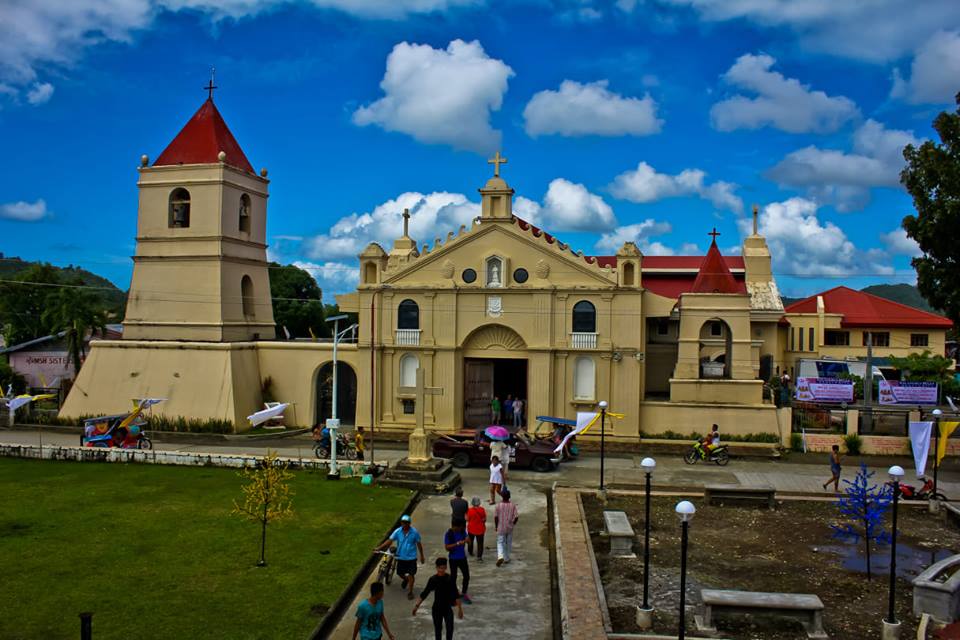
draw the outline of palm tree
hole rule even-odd
[[[100,297],[75,285],[60,289],[56,294],[49,297],[49,306],[43,313],[44,321],[50,323],[54,332],[63,332],[67,343],[68,359],[73,364],[75,375],[79,374],[80,367],[85,355],[86,340],[88,335],[104,334],[106,330],[107,316]]]

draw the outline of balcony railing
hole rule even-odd
[[[395,329],[395,344],[399,346],[419,346],[420,342],[420,336],[421,330],[417,329]]]
[[[593,332],[573,332],[570,334],[571,338],[571,348],[588,349],[595,349],[597,345],[597,333]]]

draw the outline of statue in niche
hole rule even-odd
[[[502,283],[501,278],[501,264],[499,259],[491,259],[488,264],[488,276],[487,280],[488,286],[497,287],[501,286]]]

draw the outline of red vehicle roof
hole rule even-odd
[[[219,162],[218,155],[222,150],[226,155],[225,163],[252,174],[254,170],[214,104],[212,98],[208,98],[156,160],[152,166],[162,166],[186,164],[207,164]]]
[[[791,304],[785,309],[785,313],[817,313],[817,297],[822,295],[825,313],[842,314],[841,327],[917,327],[950,329],[953,325],[952,321],[942,316],[917,309],[870,294],[843,286],[839,286]]]

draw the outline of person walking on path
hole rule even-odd
[[[410,516],[405,514],[401,518],[401,526],[392,532],[386,541],[377,547],[375,551],[385,550],[393,544],[397,544],[396,558],[397,556],[396,572],[401,578],[401,588],[407,589],[409,600],[414,599],[413,590],[417,568],[418,554],[420,565],[425,562],[420,533],[412,527]]]
[[[360,462],[364,460],[365,445],[364,426],[358,426],[354,438],[355,447],[357,454],[357,458]]]
[[[825,491],[831,482],[834,484],[834,491],[838,493],[839,491],[839,484],[841,472],[841,466],[840,462],[841,458],[838,445],[833,445],[831,454],[830,455],[830,467],[832,475],[831,479],[822,485]]]
[[[500,492],[501,487],[504,483],[505,479],[505,473],[498,456],[494,455],[491,460],[490,469],[490,499],[489,504],[496,504],[496,494]]]
[[[454,523],[458,521],[466,521],[469,506],[468,502],[463,497],[463,490],[462,486],[458,486],[455,491],[455,497],[451,498],[450,502],[451,508],[451,523]]]
[[[509,490],[504,490],[501,495],[503,500],[495,507],[495,525],[497,532],[497,546],[498,558],[496,563],[498,567],[511,561],[512,541],[514,527],[519,519],[519,515],[516,504],[510,501],[511,494]]]
[[[487,514],[485,509],[481,505],[481,498],[478,496],[474,496],[471,501],[471,506],[467,512],[468,551],[471,556],[475,555],[477,562],[483,563],[484,539],[486,528]],[[476,552],[473,550],[476,543]]]
[[[463,573],[462,589],[459,590],[465,603],[473,604],[468,590],[469,586],[470,574],[468,561],[466,553],[467,535],[465,528],[465,520],[455,520],[450,529],[444,534],[444,545],[447,550],[451,577],[456,588],[458,573]]]
[[[442,635],[444,623],[446,627],[446,640],[452,640],[454,631],[453,606],[457,607],[457,617],[463,620],[463,611],[459,594],[451,577],[447,572],[447,558],[441,557],[436,559],[436,574],[429,579],[413,609],[412,615],[416,615],[418,609],[430,594],[434,594],[433,604],[431,612],[435,631],[435,640],[443,640]]]
[[[384,586],[381,582],[373,582],[370,588],[370,597],[362,601],[359,605],[356,612],[356,621],[353,632],[352,640],[357,640],[359,635],[359,640],[381,640],[385,630],[389,640],[394,640],[394,636],[390,630],[384,612],[383,600]]]
[[[522,422],[523,408],[524,403],[519,397],[512,403],[513,426],[520,427]]]
[[[500,425],[501,419],[501,403],[498,396],[494,396],[491,402],[492,423],[495,425]]]

